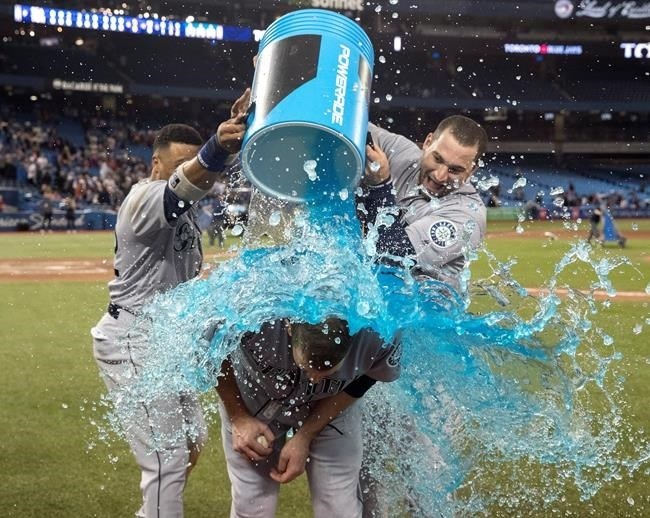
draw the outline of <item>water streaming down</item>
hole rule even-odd
[[[316,324],[332,313],[348,320],[351,332],[370,326],[388,341],[401,332],[403,373],[397,382],[374,387],[366,396],[366,470],[381,488],[380,497],[391,508],[411,509],[419,516],[486,510],[491,503],[515,508],[527,499],[549,503],[556,499],[565,480],[572,480],[583,498],[589,498],[605,483],[647,463],[648,445],[640,439],[631,453],[621,454],[625,428],[620,403],[621,380],[612,374],[620,355],[591,322],[598,309],[593,298],[571,290],[565,299],[557,295],[558,276],[577,261],[592,268],[598,279],[594,286],[616,295],[607,275],[623,263],[592,258],[590,245],[577,242],[558,264],[543,296],[531,298],[510,273],[511,264],[500,264],[491,257],[492,277],[474,286],[462,296],[441,282],[415,280],[405,270],[375,265],[374,231],[363,241],[351,198],[333,193],[322,206],[305,207],[297,219],[292,240],[284,246],[242,250],[238,256],[219,265],[207,278],[193,280],[157,297],[145,310],[139,324],[152,334],[154,346],[147,367],[128,393],[113,394],[113,424],[135,404],[179,392],[206,392],[215,387],[220,361],[236,347],[243,332],[259,330],[261,323],[283,317]],[[497,486],[483,491],[480,482],[494,472],[494,464],[507,465],[513,481],[533,463],[544,481],[533,488],[518,487],[516,495]],[[470,297],[489,301],[487,309],[471,313]],[[390,225],[392,215],[380,218]],[[160,437],[161,446],[171,438]],[[196,434],[196,429],[178,432]]]

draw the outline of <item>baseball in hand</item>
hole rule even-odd
[[[264,447],[266,448],[269,446],[267,441],[264,435],[259,435],[256,440],[260,444]]]

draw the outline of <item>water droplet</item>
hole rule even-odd
[[[374,10],[376,13],[380,13],[382,9],[382,7],[383,6],[380,5],[376,6]]]
[[[549,193],[552,196],[558,196],[564,193],[564,191],[563,187],[559,186],[557,187],[555,187],[550,190]]]
[[[634,223],[633,223],[631,227],[633,231],[638,231],[638,224]]]
[[[281,221],[281,215],[279,211],[273,211],[269,218],[268,222],[270,226],[277,226]]]
[[[275,161],[280,161],[280,157],[278,156],[276,156],[275,159]]]
[[[391,101],[393,97],[391,94],[386,94],[385,98],[386,98],[387,101]]]
[[[630,497],[629,498],[628,496],[627,501],[630,506],[634,506],[635,502],[634,498]]]
[[[238,224],[237,224],[233,226],[231,230],[231,234],[234,236],[239,236],[243,233],[244,229],[242,225]]]
[[[389,0],[389,2],[391,5],[395,5],[398,4],[399,0]]]
[[[316,171],[317,163],[315,160],[306,160],[303,165],[303,169],[307,174],[310,181],[314,181],[318,179],[318,176]]]
[[[633,329],[633,333],[636,335],[642,334],[641,333],[644,327],[640,324],[636,324]]]
[[[645,288],[645,293],[650,295],[650,283],[648,283]]]
[[[458,66],[456,70],[458,71],[456,72],[462,72],[463,68],[462,66]]]
[[[381,166],[379,162],[373,161],[374,162],[370,162],[369,167],[370,171],[374,173],[378,172],[380,170]]]
[[[602,335],[604,345],[610,346],[611,345],[614,343],[614,339],[610,336],[605,334]]]
[[[68,405],[64,403],[62,403],[61,407],[64,409],[68,409]]]
[[[349,193],[347,189],[345,188],[341,190],[340,190],[338,194],[339,198],[342,200],[347,200],[349,196]]]
[[[367,315],[370,309],[369,303],[365,301],[360,301],[356,306],[357,313],[361,316]]]
[[[525,187],[527,184],[527,179],[524,177],[520,177],[522,178],[518,178],[514,183],[512,188],[515,189]]]
[[[515,229],[518,234],[522,234],[524,231],[524,230],[523,226],[519,225],[517,225],[516,229]]]
[[[381,55],[378,57],[378,61],[381,63],[386,63],[386,59],[385,56]]]
[[[499,186],[499,178],[493,175],[488,178],[482,178],[477,185],[480,191],[486,191],[493,187]]]

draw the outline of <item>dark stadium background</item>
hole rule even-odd
[[[292,10],[316,6],[330,8],[357,20],[373,40],[376,55],[370,120],[421,141],[443,116],[461,112],[484,122],[491,139],[485,166],[477,176],[492,218],[587,218],[595,207],[608,207],[616,218],[650,216],[647,176],[650,171],[650,11],[643,2],[585,2],[562,0],[474,1],[412,1],[298,0],[210,2],[206,1],[32,1],[31,6],[140,18],[144,22],[173,21],[222,24],[224,39],[187,38],[108,31],[38,23],[17,21],[15,3],[0,3],[0,194],[3,200],[0,230],[37,229],[40,222],[37,213],[44,192],[59,204],[74,196],[81,228],[111,228],[115,211],[134,179],[146,175],[154,131],[163,124],[176,121],[198,125],[206,138],[225,115],[230,104],[251,82],[258,35],[277,17]],[[240,208],[246,204],[248,189],[244,182],[228,195],[229,204]],[[56,210],[55,227],[63,225],[62,211]],[[512,188],[519,178],[526,178],[526,186]]]

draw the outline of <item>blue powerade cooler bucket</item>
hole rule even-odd
[[[356,23],[342,15],[320,9],[307,9],[290,13],[274,21],[265,32],[260,44],[252,89],[250,113],[241,151],[242,168],[249,180],[265,194],[295,202],[311,202],[330,199],[356,188],[364,169],[369,96],[374,58],[373,47],[367,35]]]

